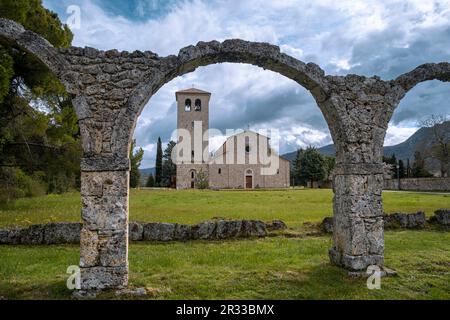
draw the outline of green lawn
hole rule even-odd
[[[435,231],[386,232],[386,265],[399,271],[398,277],[382,279],[381,290],[368,290],[364,279],[348,279],[345,271],[329,264],[327,251],[332,243],[328,236],[297,239],[280,237],[252,240],[155,244],[147,243],[138,243],[130,245],[130,285],[149,288],[158,293],[156,298],[163,299],[450,299],[450,233]],[[41,298],[45,299],[70,298],[70,291],[65,288],[67,266],[78,263],[79,247],[68,246],[3,246],[0,250],[0,295],[10,299],[22,299]]]
[[[196,223],[216,217],[243,219],[258,219],[263,220],[282,219],[291,227],[297,227],[306,221],[320,221],[323,217],[332,215],[332,190],[299,190],[275,191],[175,191],[132,190],[130,198],[130,220],[150,222],[155,221],[161,222]],[[16,225],[22,226],[32,224],[56,221],[80,221],[80,213],[81,203],[79,193],[69,193],[62,195],[53,195],[42,197],[21,199],[7,207],[0,207],[0,227]],[[390,192],[385,192],[383,196],[385,211],[389,213],[397,211],[412,212],[420,210],[425,211],[427,215],[432,215],[436,209],[450,207],[450,195],[418,193]]]
[[[380,299],[450,299],[450,233],[431,228],[423,231],[386,231],[386,265],[398,271],[399,277],[383,278],[381,290],[368,290],[363,279],[348,279],[345,271],[329,264],[327,252],[331,245],[330,236],[291,238],[281,236],[246,240],[155,244],[144,242],[130,244],[130,286],[151,288],[158,299]],[[266,220],[282,219],[292,228],[299,228],[305,221],[320,221],[323,217],[332,215],[331,203],[332,193],[328,190],[252,191],[163,191],[133,190],[130,199],[130,220],[194,223],[216,217],[256,219]],[[65,288],[67,266],[79,264],[79,247],[70,245],[52,246],[0,246],[0,295],[9,299],[23,299],[42,298],[47,299],[70,298],[70,292]],[[0,208],[0,227],[57,221],[79,221],[80,201],[78,192],[62,195],[20,200],[5,208]],[[386,212],[402,211],[411,212],[422,210],[431,215],[437,208],[450,207],[450,195],[437,194],[386,192],[383,197]],[[113,297],[107,294],[105,298]]]

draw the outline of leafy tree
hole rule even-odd
[[[416,151],[414,157],[415,158],[412,169],[412,176],[416,178],[427,177],[431,177],[432,175],[425,168],[425,162],[420,152]]]
[[[165,187],[170,187],[171,183],[172,177],[176,175],[176,166],[171,157],[173,148],[177,145],[174,141],[170,141],[164,151],[163,157],[162,172],[161,185]]]
[[[397,160],[395,154],[392,154],[391,157],[389,157],[383,156],[383,162],[389,165],[390,165],[390,173],[392,177],[393,178],[397,178],[397,167],[396,169],[397,164]]]
[[[419,123],[420,126],[429,128],[431,129],[436,143],[428,150],[426,155],[432,158],[437,159],[440,163],[441,177],[447,177],[449,172],[450,162],[450,134],[448,128],[445,124],[450,119],[448,116],[438,115],[431,115],[430,117],[424,120]]]
[[[330,181],[331,181],[331,178],[332,172],[335,166],[335,157],[326,156],[324,157],[325,163],[325,179],[323,180]]]
[[[195,184],[197,189],[207,189],[209,186],[209,181],[208,174],[201,169],[200,170],[197,174],[195,180]]]
[[[303,152],[303,150],[302,149],[298,149],[296,155],[292,168],[292,172],[291,174],[293,178],[294,184],[294,186],[297,185],[301,184],[300,174],[301,168],[301,159]]]
[[[398,164],[399,166],[399,171],[398,169],[399,177],[400,178],[404,178],[406,177],[406,173],[404,164],[403,160],[399,160]]]
[[[139,168],[143,158],[144,152],[142,148],[139,148],[135,153],[134,151],[136,143],[136,140],[133,140],[131,145],[130,154],[130,168],[131,166],[130,175],[130,186],[131,188],[135,188],[139,186],[140,174]]]
[[[79,130],[75,113],[70,97],[56,77],[31,54],[18,50],[6,43],[0,46],[0,172],[0,191],[12,188],[11,182],[16,183],[15,187],[25,192],[15,192],[16,195],[32,195],[20,181],[26,181],[26,177],[39,180],[46,192],[64,192],[72,188],[79,188],[80,180],[80,169],[81,147]],[[28,29],[41,35],[56,47],[70,47],[73,36],[69,28],[61,23],[56,14],[44,8],[40,0],[1,0],[0,5],[0,16],[14,20]],[[41,188],[35,185],[36,189]]]
[[[151,188],[155,186],[155,182],[153,174],[150,174],[148,178],[146,183],[146,187],[147,187]]]
[[[155,168],[155,186],[159,187],[160,185],[161,187],[162,173],[162,144],[160,136],[159,138],[158,136],[157,147],[156,161]]]
[[[325,177],[325,161],[323,156],[318,152],[316,148],[312,147],[308,147],[303,153],[300,160],[300,179],[303,181],[310,181],[312,186],[314,181],[322,181]]]
[[[412,171],[410,163],[410,159],[408,157],[407,162],[406,173],[406,177],[409,178],[412,176],[412,172],[411,174]]]

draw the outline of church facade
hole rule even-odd
[[[176,189],[190,189],[197,188],[206,178],[209,188],[218,189],[247,189],[270,188],[286,188],[290,186],[290,162],[279,155],[270,147],[270,139],[264,135],[251,131],[243,131],[228,137],[221,147],[213,153],[209,153],[209,106],[211,93],[194,88],[176,92],[177,110],[177,142],[175,162],[176,166]]]

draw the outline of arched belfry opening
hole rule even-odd
[[[336,166],[333,174],[334,210],[333,245],[329,252],[332,263],[350,270],[362,270],[371,265],[384,266],[383,208],[381,196],[383,181],[382,147],[389,120],[395,108],[408,91],[420,82],[435,79],[450,82],[450,64],[446,62],[435,64],[425,64],[391,81],[354,75],[342,76],[327,76],[320,67],[312,63],[305,63],[281,52],[278,47],[269,44],[234,40],[203,42],[181,49],[178,56],[161,57],[149,51],[128,53],[115,50],[101,51],[91,48],[56,49],[42,38],[10,20],[0,19],[0,40],[12,43],[33,54],[52,70],[65,86],[68,92],[75,95],[73,103],[77,113],[83,144],[81,195],[83,204],[80,259],[82,289],[101,289],[122,287],[128,285],[128,244],[129,150],[136,121],[146,103],[163,85],[176,77],[193,71],[198,67],[223,62],[252,64],[284,75],[308,90],[314,98],[328,123],[336,149]]]

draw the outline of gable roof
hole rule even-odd
[[[203,90],[192,87],[192,88],[181,90],[176,92],[176,95],[181,94],[204,94],[211,95],[211,93]]]

